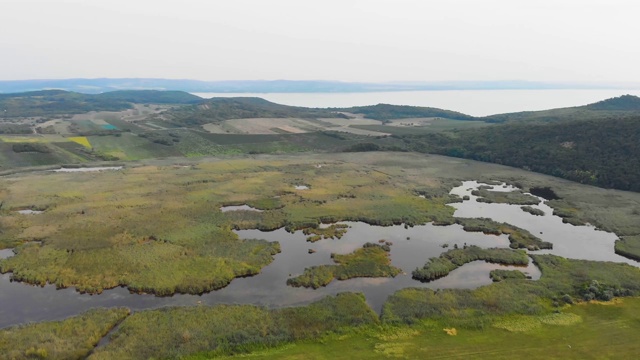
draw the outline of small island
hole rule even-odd
[[[332,258],[337,265],[326,265],[316,266],[305,269],[303,274],[287,280],[287,284],[294,287],[309,287],[315,289],[327,285],[335,279],[343,280],[360,277],[394,277],[403,271],[398,268],[390,265],[389,250],[388,246],[371,243],[366,243],[363,247],[349,254],[342,255],[336,254],[332,254]]]
[[[427,282],[446,276],[452,271],[460,267],[465,264],[478,260],[484,260],[488,262],[506,265],[519,265],[524,266],[528,264],[529,259],[525,251],[500,248],[483,249],[477,246],[472,245],[461,249],[452,249],[442,254],[437,258],[430,258],[422,268],[418,268],[412,272],[413,278],[420,281]]]

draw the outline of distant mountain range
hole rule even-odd
[[[488,90],[533,89],[640,89],[640,83],[604,83],[552,82],[516,81],[445,81],[423,82],[397,82],[375,83],[328,81],[305,80],[301,81],[286,80],[206,81],[182,79],[128,78],[99,78],[97,79],[56,79],[34,80],[0,80],[0,93],[9,93],[56,89],[93,94],[118,90],[179,90],[189,92],[235,93],[337,93],[360,92],[449,90]]]

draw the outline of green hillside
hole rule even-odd
[[[586,184],[623,190],[640,191],[640,147],[640,117],[632,118],[607,118],[596,120],[571,121],[541,124],[518,123],[461,131],[451,134],[439,133],[404,137],[411,143],[410,148],[415,150],[502,164],[560,177]]]
[[[378,105],[344,108],[340,109],[340,111],[361,114],[368,118],[382,121],[394,119],[419,118],[428,118],[437,117],[458,120],[477,120],[477,118],[459,112],[428,107],[411,106],[383,104],[376,104]]]
[[[119,101],[124,101],[134,103],[170,104],[191,104],[203,101],[203,99],[195,95],[181,91],[140,90],[123,90],[119,91],[115,91],[102,93],[94,96],[100,99],[107,99]]]
[[[208,123],[219,122],[232,119],[253,118],[299,118],[310,119],[336,117],[346,118],[346,116],[328,109],[318,109],[280,105],[260,98],[250,97],[235,97],[233,98],[213,98],[205,101],[197,105],[183,107],[171,110],[163,114],[164,118],[173,123],[185,126],[196,126]]]
[[[613,98],[582,106],[536,111],[529,111],[491,115],[484,118],[486,121],[499,122],[524,121],[537,121],[542,122],[568,120],[577,120],[596,119],[606,117],[627,117],[637,115],[640,110],[640,98],[632,95],[624,95],[622,96]]]
[[[152,90],[118,91],[99,94],[86,94],[57,90],[44,90],[31,92],[8,94],[0,94],[0,112],[4,118],[26,117],[77,114],[93,111],[119,111],[132,108],[132,103],[177,104],[184,104],[193,103],[203,99],[185,92],[175,91],[156,91]]]

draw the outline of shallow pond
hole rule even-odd
[[[63,168],[51,170],[49,171],[58,172],[91,172],[95,171],[116,170],[120,170],[124,167],[120,166],[116,166],[114,167],[90,167],[68,168]]]
[[[29,209],[25,210],[18,210],[17,213],[24,215],[29,215],[40,214],[44,212],[42,211],[34,210],[30,210]]]
[[[249,211],[263,212],[264,211],[247,205],[239,205],[237,206],[224,206],[219,209],[223,212],[244,210]]]
[[[258,238],[280,242],[282,251],[258,276],[234,279],[230,285],[220,290],[201,295],[175,295],[170,297],[130,294],[124,287],[109,290],[100,295],[80,294],[73,289],[56,290],[51,284],[42,288],[19,283],[10,282],[10,274],[0,275],[0,327],[27,322],[59,319],[80,313],[92,307],[127,306],[134,310],[198,304],[254,304],[274,307],[306,304],[325,296],[345,291],[364,292],[369,304],[378,312],[389,295],[400,289],[408,287],[449,288],[474,288],[491,283],[489,272],[494,269],[516,268],[478,261],[467,264],[453,271],[446,277],[425,284],[411,279],[411,271],[423,265],[428,258],[435,257],[456,245],[472,244],[484,247],[508,247],[507,235],[499,236],[465,232],[460,225],[442,226],[425,225],[406,228],[402,226],[379,227],[357,222],[346,222],[350,227],[340,240],[327,239],[312,243],[306,242],[306,236],[300,231],[288,233],[283,229],[270,232],[251,230],[236,231],[241,238]],[[466,181],[462,186],[453,189],[451,193],[470,196],[470,200],[455,204],[457,217],[490,217],[497,221],[504,221],[526,229],[545,240],[554,243],[554,249],[546,252],[574,258],[597,260],[623,261],[638,266],[638,263],[613,254],[613,242],[617,236],[587,226],[579,227],[562,223],[561,219],[552,215],[552,209],[543,204],[534,207],[544,210],[546,216],[535,216],[521,210],[519,206],[513,205],[478,203],[470,192],[480,184]],[[376,242],[381,239],[392,242],[390,256],[394,265],[405,272],[394,278],[360,278],[343,281],[335,280],[327,286],[316,290],[286,286],[286,279],[302,273],[305,268],[316,265],[333,264],[330,253],[349,253],[369,242]],[[539,278],[540,271],[531,264],[527,267],[518,269],[530,275],[534,280]],[[12,250],[1,250],[0,258],[13,255]],[[495,185],[494,190],[508,191],[512,188]],[[309,255],[309,249],[316,252]]]

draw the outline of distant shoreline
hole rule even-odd
[[[0,80],[0,93],[11,93],[51,89],[56,89],[86,93],[99,93],[118,90],[177,90],[196,93],[351,93],[401,92],[406,91],[453,91],[476,90],[606,90],[615,89],[640,90],[640,83],[626,82],[545,82],[516,80],[512,81],[427,81],[381,82],[374,83],[309,80],[249,80],[211,81],[168,79],[122,78],[113,79],[101,78],[99,79],[42,79],[20,80]]]

